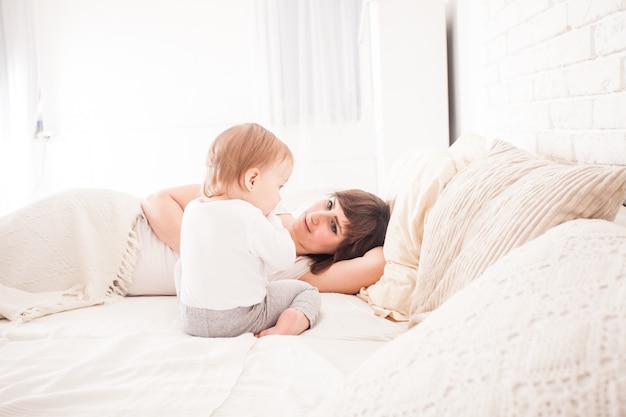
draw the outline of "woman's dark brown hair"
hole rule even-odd
[[[334,262],[361,257],[372,248],[383,245],[390,216],[390,208],[388,204],[376,195],[359,189],[339,191],[332,194],[336,199],[348,220],[348,224],[344,239],[333,255],[318,254],[309,256],[313,261],[311,265],[311,273],[316,274],[328,269]]]

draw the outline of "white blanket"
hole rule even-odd
[[[111,190],[79,189],[52,195],[6,216],[0,218],[0,315],[12,320],[28,321],[47,314],[103,303],[124,295],[135,265],[137,244],[133,230],[136,220],[142,215],[140,198]]]
[[[381,347],[406,330],[406,323],[395,323],[374,315],[367,303],[351,295],[322,293],[322,307],[317,325],[298,336],[269,336],[258,339],[248,333],[234,338],[199,338],[185,334],[178,319],[177,300],[174,296],[126,297],[117,302],[54,314],[26,323],[0,320],[0,417],[90,417],[113,416],[119,417],[224,416],[295,417],[313,409],[350,373]]]

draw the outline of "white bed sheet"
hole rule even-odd
[[[74,310],[43,317],[23,324],[0,320],[0,416],[273,416],[298,416],[315,407],[329,391],[377,349],[407,329],[405,323],[397,323],[375,316],[367,303],[354,296],[323,293],[321,316],[315,327],[299,336],[273,336],[257,339],[250,334],[224,339],[198,338],[184,334],[178,321],[176,297],[128,297],[111,304]]]

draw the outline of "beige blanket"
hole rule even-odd
[[[137,243],[133,229],[138,218],[142,215],[140,198],[111,190],[90,189],[79,189],[53,195],[25,207],[0,219],[0,315],[12,320],[28,321],[41,316],[67,310],[104,303],[125,295],[127,287],[131,281],[136,259]]]

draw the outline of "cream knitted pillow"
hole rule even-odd
[[[626,228],[603,220],[578,219],[557,226],[536,239],[514,250],[487,269],[482,276],[454,295],[423,322],[384,346],[352,373],[326,400],[316,411],[315,416],[429,416],[446,417],[471,416],[492,417],[578,416],[593,417],[626,415]]]
[[[485,156],[474,161],[452,179],[440,196],[426,220],[416,284],[411,299],[410,326],[418,323],[455,293],[476,278],[491,264],[514,248],[540,235],[555,225],[577,218],[597,218],[613,220],[626,195],[626,167],[566,164],[555,162],[536,156],[502,141],[495,141],[491,149]]]

